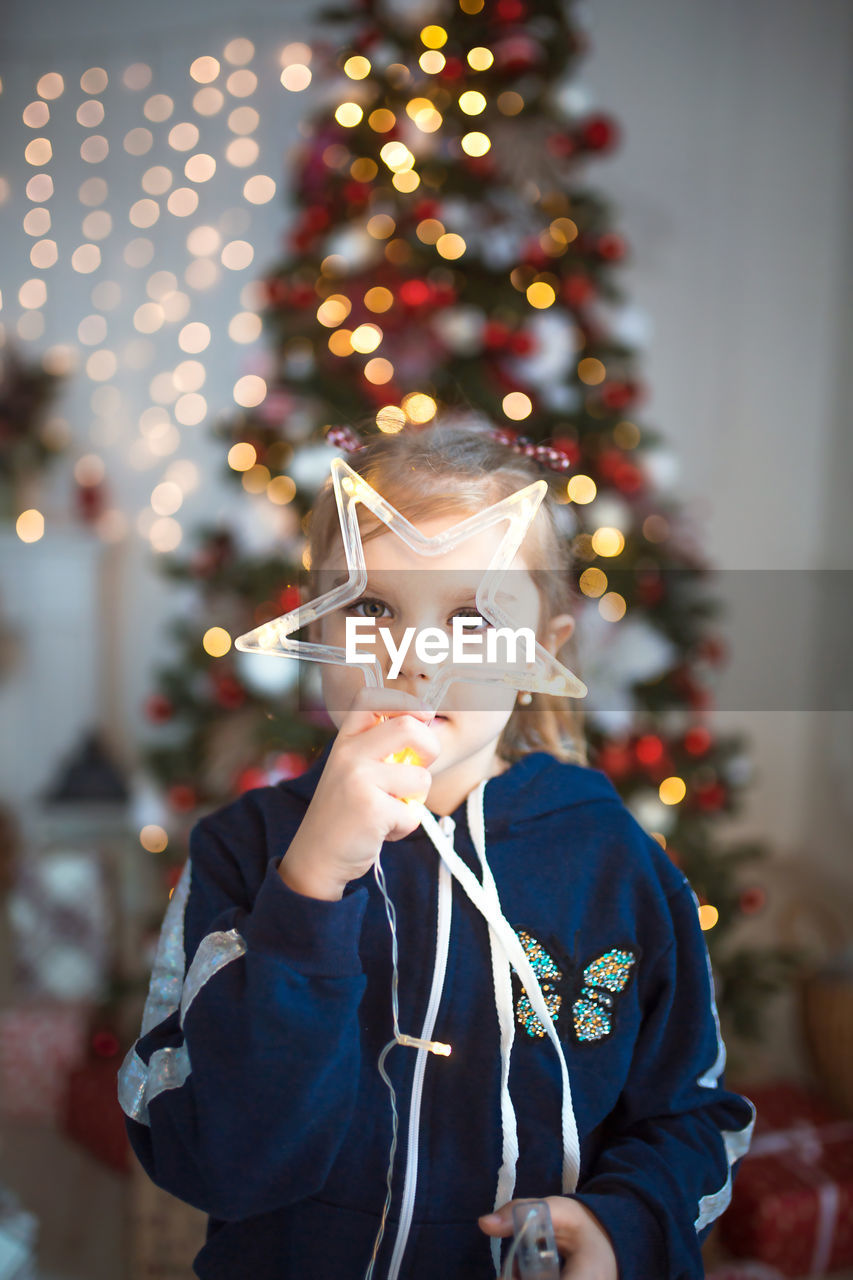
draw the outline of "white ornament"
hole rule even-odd
[[[283,695],[293,688],[298,678],[298,672],[294,664],[282,663],[272,663],[265,661],[263,655],[237,651],[235,665],[240,681],[255,694],[264,697],[274,697]]]
[[[432,329],[446,346],[457,355],[473,355],[481,351],[483,331],[485,327],[485,317],[478,307],[461,305],[442,309],[433,316],[431,323]]]
[[[648,788],[637,792],[627,800],[627,806],[640,825],[648,832],[655,831],[667,836],[676,824],[676,807],[663,804],[657,793]]]

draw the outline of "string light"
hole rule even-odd
[[[492,53],[487,47],[477,46],[468,51],[466,56],[469,66],[476,71],[483,71],[489,69],[492,65],[494,61],[494,57]]]
[[[104,68],[98,67],[92,67],[83,73],[80,80],[80,86],[83,91],[88,94],[93,95],[102,93],[109,83],[109,79],[108,74]]]
[[[491,147],[491,141],[487,135],[479,131],[472,131],[462,136],[460,140],[460,145],[465,154],[474,157],[480,157],[486,154]]]
[[[414,392],[403,397],[401,406],[409,420],[414,423],[421,425],[431,420],[437,412],[437,403],[432,397],[424,393]]]
[[[435,247],[440,256],[448,260],[455,260],[459,258],[465,253],[467,246],[463,237],[455,233],[443,233],[435,240]]]
[[[379,108],[371,112],[368,118],[368,124],[375,132],[382,133],[390,132],[397,124],[397,119],[393,111],[386,108]]]
[[[26,193],[28,198],[34,202],[43,202],[49,200],[53,194],[54,188],[52,178],[47,174],[38,174],[29,179],[26,185]]]
[[[39,541],[44,535],[45,522],[42,513],[36,509],[27,509],[16,518],[16,534],[23,543],[33,543]]]
[[[505,416],[514,421],[520,421],[529,417],[533,409],[532,401],[525,393],[517,391],[508,393],[502,400],[502,409]]]
[[[684,780],[678,776],[671,776],[666,778],[660,783],[659,790],[659,795],[662,803],[669,805],[674,805],[680,803],[685,797],[687,788]]]
[[[248,167],[256,162],[259,154],[259,148],[257,143],[254,139],[247,137],[233,139],[226,147],[225,154],[227,162],[236,167]]]
[[[109,153],[109,142],[105,136],[97,134],[86,138],[81,145],[80,150],[81,157],[86,163],[97,164],[105,160]]]
[[[277,505],[286,505],[292,500],[296,493],[296,485],[290,476],[280,475],[270,480],[266,490],[266,494],[269,500]]]
[[[234,38],[225,46],[224,53],[225,60],[232,65],[240,66],[250,62],[255,52],[255,47],[251,40],[244,38]]]
[[[264,379],[257,375],[248,374],[241,377],[235,384],[233,390],[233,396],[235,403],[242,407],[247,408],[255,407],[263,401],[267,393],[267,385]]]
[[[578,376],[581,381],[587,385],[598,385],[606,379],[606,367],[600,360],[593,358],[584,358],[578,363],[577,370]]]
[[[262,331],[262,322],[259,315],[249,312],[242,312],[232,317],[228,329],[228,337],[237,344],[246,344],[255,341],[260,335]]]
[[[367,381],[374,385],[380,386],[389,383],[394,375],[394,368],[390,361],[382,357],[376,357],[367,362],[364,368],[364,375]]]
[[[701,904],[698,911],[700,927],[703,931],[707,931],[713,928],[718,923],[719,917],[719,912],[717,908],[710,904]]]
[[[421,69],[425,74],[432,75],[440,74],[444,68],[446,60],[443,54],[437,50],[428,50],[419,57],[418,62]]]
[[[352,333],[350,341],[354,350],[360,353],[365,354],[372,352],[381,343],[383,336],[382,330],[375,324],[367,323],[358,326]]]
[[[240,472],[246,471],[255,465],[257,454],[255,447],[247,442],[238,442],[231,447],[227,456],[228,465],[234,470]]]
[[[150,502],[151,508],[157,515],[164,516],[172,515],[181,507],[183,500],[183,494],[179,486],[171,481],[163,481],[155,487],[151,495]]]
[[[154,824],[146,824],[139,832],[139,843],[147,852],[156,853],[162,853],[168,846],[168,834],[161,826]]]
[[[257,77],[254,72],[247,69],[240,69],[231,73],[226,80],[226,88],[233,97],[249,97],[257,88]]]
[[[104,239],[112,232],[112,217],[106,210],[96,210],[85,217],[82,223],[83,234],[90,240]]]
[[[152,72],[151,67],[144,63],[134,63],[127,67],[124,72],[122,78],[125,87],[134,91],[140,91],[148,87],[152,78]]]
[[[223,92],[219,89],[214,87],[207,87],[197,91],[193,98],[193,107],[197,114],[207,117],[212,116],[219,112],[224,105],[225,99]]]
[[[526,296],[530,305],[538,309],[545,309],[553,305],[556,300],[556,291],[549,283],[539,280],[529,285],[526,291]]]
[[[146,154],[151,148],[153,144],[153,134],[146,127],[136,127],[128,132],[123,139],[123,148],[129,155],[138,156]]]
[[[386,434],[397,434],[402,430],[408,420],[406,411],[395,405],[386,405],[377,412],[376,419],[376,424],[380,431]]]
[[[365,78],[369,75],[372,66],[366,57],[359,55],[355,55],[348,58],[344,64],[343,69],[345,74],[350,78],[354,80],[361,80]]]
[[[228,653],[232,645],[231,635],[224,627],[214,626],[205,631],[202,640],[202,647],[209,656],[216,657],[221,657]]]
[[[257,464],[242,474],[241,483],[246,492],[254,494],[261,494],[268,488],[271,478],[271,472],[265,465]]]
[[[619,555],[625,547],[625,537],[619,529],[609,526],[602,526],[593,533],[591,539],[592,549],[596,555],[607,557],[614,557]]]
[[[338,106],[335,112],[335,120],[343,127],[354,127],[358,125],[363,118],[363,109],[359,104],[351,101],[345,101]]]
[[[585,474],[580,473],[570,478],[567,485],[567,494],[570,500],[581,505],[587,504],[593,501],[597,493],[597,487],[594,480]]]
[[[298,92],[306,89],[312,80],[312,74],[308,66],[300,64],[294,64],[284,68],[281,73],[280,80],[284,88],[291,92]]]
[[[154,94],[144,103],[143,113],[150,122],[162,123],[172,115],[174,108],[174,102],[167,94]]]
[[[77,110],[76,115],[77,122],[82,126],[88,128],[95,127],[103,121],[105,114],[103,104],[99,101],[90,99],[80,105]]]
[[[430,24],[421,29],[419,34],[421,42],[429,49],[438,49],[442,47],[446,44],[448,38],[446,30],[438,24]]]
[[[579,586],[584,595],[593,598],[600,598],[606,590],[608,584],[606,574],[596,567],[590,567],[583,571],[579,578]]]
[[[459,106],[464,113],[470,115],[476,115],[481,113],[487,105],[487,101],[484,95],[477,91],[469,90],[462,93],[459,98]]]
[[[228,116],[228,126],[231,131],[237,134],[244,135],[252,133],[258,126],[260,117],[258,112],[253,108],[245,105],[233,109]]]
[[[62,76],[58,72],[44,74],[37,83],[36,90],[40,97],[50,100],[58,98],[64,92],[64,81]]]
[[[22,114],[23,121],[29,128],[41,128],[45,126],[50,118],[50,109],[45,101],[33,101],[24,110]]]
[[[622,595],[613,591],[605,593],[599,600],[598,609],[601,616],[605,621],[618,622],[624,617],[627,609],[627,603]]]
[[[258,205],[268,203],[274,196],[276,192],[276,183],[272,178],[266,175],[256,175],[246,181],[243,190],[244,198],[251,203]]]

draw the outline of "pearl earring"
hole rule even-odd
[[[518,696],[518,702],[522,705],[529,706],[532,701],[532,693],[529,691],[521,691]]]

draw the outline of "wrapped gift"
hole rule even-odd
[[[720,1223],[720,1239],[734,1256],[750,1258],[774,1267],[785,1276],[819,1276],[853,1265],[853,1123],[837,1116],[818,1098],[795,1085],[781,1084],[746,1091],[758,1110],[755,1135],[735,1181],[731,1206]]]
[[[129,1170],[129,1144],[123,1115],[117,1099],[117,1074],[121,1059],[116,1056],[108,1058],[93,1058],[72,1070],[67,1081],[62,1126],[68,1137],[82,1146],[93,1156],[122,1174]]]
[[[40,1004],[29,1006],[16,1006],[0,1011],[0,1110],[8,1117],[56,1122],[60,1117],[69,1073],[84,1058],[90,1015],[88,1007],[77,1004]]]

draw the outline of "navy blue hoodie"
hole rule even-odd
[[[376,1060],[391,1037],[391,939],[383,900],[372,873],[350,883],[341,901],[316,901],[289,890],[276,870],[304,816],[332,743],[300,778],[251,791],[195,825],[187,864],[164,921],[140,1037],[121,1068],[120,1096],[132,1145],[154,1183],[210,1214],[208,1237],[193,1267],[202,1280],[362,1280],[371,1257],[385,1199],[393,1116]],[[621,1280],[701,1280],[700,1242],[729,1201],[733,1168],[749,1146],[752,1105],[721,1085],[724,1062],[707,953],[691,888],[658,845],[635,821],[604,774],[535,751],[487,782],[482,797],[488,860],[503,911],[533,965],[565,1055],[581,1151],[576,1198],[595,1214],[613,1241]],[[483,1280],[496,1274],[489,1241],[476,1219],[494,1208],[506,1126],[502,1118],[500,1035],[487,922],[453,879],[446,970],[431,1037],[453,1047],[447,1058],[395,1044],[385,1063],[396,1092],[400,1132],[386,1226],[376,1263],[375,1280]],[[561,1079],[558,1055],[514,974],[509,1088],[516,1114],[518,1151],[513,1195],[539,1198],[566,1190],[562,1181]],[[409,836],[383,846],[381,861],[396,911],[399,942],[399,1024],[402,1032],[420,1036],[434,983],[437,948],[439,857],[422,825]],[[442,825],[463,862],[482,880],[465,802]]]

